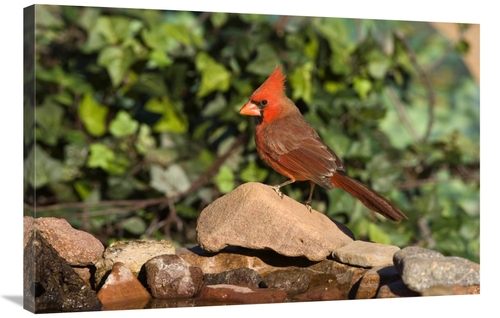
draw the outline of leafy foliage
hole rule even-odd
[[[204,206],[243,183],[253,181],[276,184],[285,180],[256,157],[252,123],[237,112],[250,95],[279,63],[288,73],[288,94],[324,140],[345,162],[349,173],[396,203],[411,219],[396,225],[381,219],[343,191],[316,189],[313,204],[315,208],[346,224],[358,238],[402,246],[412,244],[427,246],[448,254],[479,261],[479,90],[459,57],[468,49],[463,40],[455,44],[440,35],[428,23],[217,13],[207,13],[36,5],[36,94],[34,139],[25,135],[25,200],[27,212],[34,203],[40,216],[53,215],[65,217],[74,225],[95,233],[104,243],[141,236],[158,237],[166,236],[182,245],[194,244],[196,217]],[[308,183],[297,183],[282,190],[301,202],[307,197]]]

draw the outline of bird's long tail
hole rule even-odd
[[[342,172],[336,172],[330,179],[335,187],[342,188],[353,196],[360,200],[366,207],[382,215],[388,219],[396,222],[402,219],[408,219],[406,215],[401,212],[396,206],[376,192],[370,189],[357,180],[351,178]]]

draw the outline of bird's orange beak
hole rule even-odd
[[[253,101],[249,101],[240,109],[239,113],[243,115],[250,116],[261,116],[261,111],[258,106],[253,103],[251,102]]]

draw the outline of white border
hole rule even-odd
[[[148,310],[147,312],[128,311],[88,313],[57,314],[57,317],[73,315],[77,317],[133,317],[140,313],[152,317],[161,317],[179,315],[186,317],[196,317],[216,315],[222,317],[269,315],[275,314],[288,317],[324,316],[357,317],[422,316],[420,315],[440,316],[445,313],[447,317],[474,317],[488,309],[485,305],[493,302],[493,298],[498,292],[499,275],[490,271],[498,252],[497,237],[492,237],[491,227],[499,227],[499,205],[490,199],[498,196],[497,178],[499,174],[497,150],[498,146],[498,109],[500,105],[498,90],[500,71],[498,64],[499,54],[498,35],[500,27],[496,19],[497,8],[494,1],[452,1],[424,0],[412,2],[390,0],[364,1],[324,1],[315,0],[288,2],[283,5],[269,1],[256,0],[244,2],[236,1],[199,1],[187,0],[174,2],[114,0],[116,1],[65,1],[43,2],[47,4],[122,7],[181,10],[237,12],[384,19],[416,21],[481,23],[481,62],[481,98],[481,171],[487,171],[481,175],[481,296],[452,296],[415,298],[320,302],[268,305],[251,305]],[[2,249],[0,306],[1,312],[23,316],[32,315],[8,297],[22,294],[22,134],[22,52],[23,8],[34,3],[23,1],[4,3],[0,11],[1,35],[1,63],[0,74],[1,84],[0,156],[1,214],[2,218],[0,228]]]

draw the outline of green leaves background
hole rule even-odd
[[[349,173],[396,203],[411,219],[398,225],[383,220],[342,191],[316,188],[313,205],[316,209],[346,224],[358,238],[402,246],[414,244],[434,248],[445,254],[463,256],[477,261],[479,257],[479,88],[460,59],[465,49],[449,41],[427,23],[282,16],[36,5],[36,105],[25,105],[25,119],[34,118],[35,130],[25,129],[25,213],[32,214],[31,205],[37,205],[38,216],[54,215],[67,218],[73,225],[92,232],[106,244],[118,239],[141,237],[167,237],[181,245],[194,245],[196,217],[206,205],[243,183],[253,181],[275,184],[285,181],[257,157],[253,140],[253,123],[236,112],[277,65],[282,64],[288,77],[287,92],[324,140],[345,162]],[[299,201],[305,201],[309,186],[306,182],[284,187],[286,193]],[[430,92],[435,98],[429,103]]]

